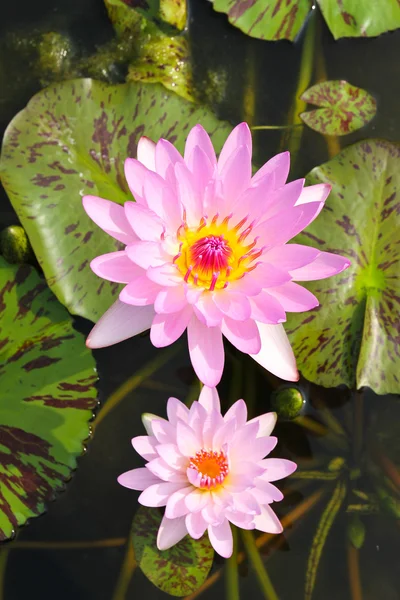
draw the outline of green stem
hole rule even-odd
[[[283,130],[296,128],[300,127],[304,127],[304,123],[295,123],[297,124],[281,125],[263,125],[253,126],[249,128],[254,131],[257,130]]]
[[[5,576],[8,558],[9,556],[9,549],[2,548],[0,551],[0,600],[4,600],[5,598]]]
[[[242,530],[241,532],[247,555],[255,571],[258,582],[266,600],[279,600],[271,581],[266,570],[256,545],[252,532],[247,530]]]
[[[225,568],[226,594],[227,600],[240,600],[239,587],[238,569],[237,556],[237,531],[236,527],[232,526],[233,544],[233,552],[231,557],[227,560]]]
[[[113,595],[111,600],[125,600],[130,583],[134,572],[136,568],[137,564],[134,553],[133,544],[130,537],[127,542],[126,551],[121,568]]]
[[[301,100],[301,96],[310,86],[313,73],[314,61],[314,51],[316,35],[316,10],[312,11],[308,22],[303,44],[300,69],[297,86],[295,94],[288,118],[288,125],[302,124],[299,114],[306,111],[307,103]],[[296,158],[300,147],[303,128],[292,132],[288,135],[284,133],[281,143],[281,150],[287,148],[290,152],[292,156],[292,164]]]
[[[364,402],[363,393],[358,391],[354,392],[353,407],[353,457],[355,464],[358,464],[361,455],[363,443],[364,412]]]

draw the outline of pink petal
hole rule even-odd
[[[132,228],[140,239],[146,241],[160,241],[165,229],[162,220],[152,211],[143,205],[131,202],[126,202],[124,206],[126,216]]]
[[[214,173],[214,168],[206,154],[198,147],[195,147],[193,151],[185,161],[189,169],[193,176],[193,182],[195,186],[196,195],[200,198],[203,204],[204,198],[207,187]]]
[[[164,347],[169,345],[176,341],[183,333],[187,327],[193,313],[192,308],[189,306],[177,313],[165,314],[156,314],[153,320],[150,333],[150,337],[152,344],[156,347]]]
[[[148,171],[148,170],[140,161],[133,158],[128,158],[125,160],[124,167],[125,177],[127,181],[128,185],[133,196],[136,201],[141,204],[145,204],[143,189],[144,180]]]
[[[144,136],[142,136],[139,140],[137,147],[137,159],[151,171],[155,171],[155,152],[156,144],[150,139]]]
[[[234,444],[230,450],[230,456],[232,457],[232,461],[243,461],[244,456],[246,461],[258,462],[270,453],[275,447],[277,443],[277,438],[273,436],[263,437],[257,437],[249,436],[247,439],[242,437],[237,439],[235,435]],[[239,462],[235,464],[232,463],[232,473],[234,469],[235,472],[241,468]],[[251,470],[250,465],[246,472],[250,474]]]
[[[299,198],[296,203],[296,205],[300,205],[315,202],[320,202],[324,203],[330,192],[333,187],[329,184],[323,184],[318,184],[309,186],[304,188]]]
[[[262,284],[258,279],[256,273],[255,274],[256,269],[251,272],[247,272],[239,279],[228,284],[231,291],[236,291],[244,294],[249,297],[258,295],[262,290]]]
[[[143,274],[143,271],[129,259],[125,251],[119,251],[106,254],[97,257],[91,261],[90,266],[93,272],[100,277],[107,280],[119,283],[128,283]]]
[[[262,441],[258,439],[251,444],[251,455],[250,460],[242,460],[245,455],[244,449],[241,456],[237,453],[235,453],[235,459],[232,456],[231,473],[235,475],[244,475],[253,483],[255,479],[262,476],[265,471],[258,463],[262,461],[255,457],[260,456],[265,452],[264,447],[268,449],[272,445],[265,445],[265,437]],[[256,446],[260,446],[257,449]]]
[[[201,382],[210,387],[215,387],[219,382],[221,378],[224,364],[224,351],[221,330],[216,327],[207,327],[200,322],[194,315],[188,325],[188,342],[191,361],[194,369]]]
[[[174,519],[169,519],[164,516],[159,527],[157,539],[157,548],[162,551],[170,548],[177,543],[187,535],[187,530],[185,524],[185,518],[181,517]]]
[[[307,289],[293,282],[288,282],[281,286],[269,290],[272,295],[277,299],[286,312],[301,312],[310,310],[319,305],[318,299]]]
[[[275,426],[277,419],[277,414],[274,412],[270,412],[261,415],[250,420],[248,423],[252,423],[257,422],[259,425],[259,429],[257,435],[257,437],[269,436],[272,432]]]
[[[153,418],[151,421],[151,429],[152,435],[154,435],[159,443],[159,444],[163,444],[176,443],[176,430],[174,426],[166,420],[161,418]],[[142,420],[143,422],[143,415]]]
[[[283,284],[291,280],[291,276],[285,271],[273,265],[266,262],[260,262],[251,274],[252,276],[256,277],[262,287],[265,288],[275,287]]]
[[[269,533],[278,534],[282,532],[283,528],[277,517],[269,505],[261,506],[262,511],[261,515],[256,515],[254,518],[255,527],[257,530]]]
[[[239,146],[228,158],[222,168],[219,168],[219,172],[222,183],[223,195],[225,199],[225,208],[229,215],[231,205],[244,190],[248,188],[250,184],[251,174],[251,154],[246,146]]]
[[[224,421],[226,422],[232,419],[235,419],[238,429],[246,424],[247,416],[247,406],[244,400],[239,399],[231,406],[224,416]]]
[[[93,222],[108,234],[124,244],[128,244],[137,239],[137,238],[125,215],[124,208],[117,203],[94,196],[86,195],[82,199],[84,209]]]
[[[186,211],[186,220],[189,226],[192,227],[199,225],[201,218],[203,215],[203,204],[202,199],[197,191],[197,187],[192,174],[184,163],[177,163],[175,166],[175,172],[177,184],[177,192],[179,200]]]
[[[297,465],[292,461],[286,459],[272,458],[269,458],[262,460],[261,464],[266,470],[265,474],[262,478],[269,482],[279,480],[284,478],[290,475],[297,469]]]
[[[159,242],[149,241],[138,241],[131,244],[126,247],[126,252],[130,260],[137,265],[144,269],[146,269],[151,266],[153,267],[163,265],[169,260],[169,256],[164,252]]]
[[[256,486],[257,493],[253,494],[256,498],[259,497],[263,497],[261,504],[269,504],[273,502],[280,502],[284,497],[281,491],[277,487],[265,480],[260,477],[255,481],[257,488]]]
[[[218,525],[208,525],[208,533],[211,544],[215,550],[220,555],[225,558],[229,558],[232,554],[233,548],[233,541],[231,528],[228,520],[224,519],[222,523]]]
[[[130,489],[141,491],[154,484],[159,482],[159,478],[152,473],[145,467],[131,470],[122,474],[118,477],[118,481],[121,485]]]
[[[183,158],[173,144],[168,141],[164,139],[161,139],[156,143],[155,154],[156,169],[158,174],[165,179],[169,170],[174,167],[177,163],[183,162]]]
[[[189,513],[186,517],[185,523],[189,534],[193,539],[200,539],[206,531],[208,524],[200,512],[195,513]]]
[[[250,492],[244,491],[234,496],[234,507],[237,511],[248,514],[254,515],[261,514],[261,509],[258,503],[254,497]]]
[[[182,311],[187,305],[187,301],[185,293],[183,286],[178,286],[174,287],[170,287],[162,289],[158,294],[154,304],[155,311],[160,314],[165,314],[176,313]]]
[[[262,345],[260,353],[251,355],[258,363],[272,373],[283,379],[290,381],[298,381],[299,377],[296,365],[296,361],[289,341],[282,325],[270,325],[262,323],[258,323],[258,327],[261,339]]]
[[[149,507],[158,507],[165,506],[169,498],[173,494],[183,486],[179,483],[161,482],[150,486],[144,490],[138,499],[138,502],[143,505]]]
[[[298,179],[286,184],[270,193],[268,199],[262,218],[263,222],[278,214],[284,219],[286,214],[291,210],[292,210],[300,196],[304,187],[305,179]]]
[[[194,513],[199,512],[204,508],[211,502],[211,492],[204,490],[193,489],[192,487],[192,492],[185,498],[185,503],[189,511]]]
[[[216,433],[224,424],[224,420],[220,412],[213,409],[209,414],[208,412],[204,422],[202,432],[202,436],[203,440],[202,447],[209,448],[220,451],[220,448],[213,448],[213,441]]]
[[[263,323],[274,324],[281,323],[286,321],[286,314],[284,309],[278,300],[273,296],[265,291],[262,291],[259,295],[252,297],[250,301],[251,305],[251,318],[256,321],[259,321]]]
[[[215,327],[220,325],[223,317],[223,315],[220,310],[215,304],[212,297],[212,294],[204,293],[197,300],[194,307],[196,314],[201,322],[209,327]]]
[[[224,481],[223,486],[225,490],[233,494],[237,494],[246,490],[254,484],[250,477],[243,473],[236,473],[230,472],[228,476]]]
[[[173,468],[179,470],[186,471],[188,463],[188,459],[182,455],[175,443],[171,443],[167,444],[158,444],[157,449],[158,456],[164,460],[164,462]]]
[[[216,387],[209,387],[204,385],[201,390],[198,401],[205,409],[209,414],[213,411],[219,412],[221,411],[219,395]]]
[[[141,456],[147,460],[151,460],[157,457],[156,446],[158,441],[154,438],[149,436],[136,436],[131,441],[132,445],[136,452],[138,452]]]
[[[246,146],[251,158],[252,146],[251,132],[247,124],[243,122],[235,127],[228,137],[220,153],[218,161],[218,169],[220,173],[226,163],[239,146]]]
[[[192,153],[195,147],[199,147],[207,156],[213,168],[216,164],[216,157],[212,142],[210,138],[207,133],[201,125],[197,124],[191,130],[187,138],[185,148],[184,158],[186,163],[189,157]]]
[[[346,269],[351,263],[348,258],[328,252],[321,252],[317,258],[310,264],[300,268],[291,271],[291,274],[294,280],[299,281],[306,281],[323,279],[339,273]]]
[[[197,452],[201,449],[201,443],[195,434],[192,428],[186,424],[182,422],[178,421],[176,428],[176,441],[178,448],[182,455],[187,457],[191,457],[195,456]]]
[[[127,304],[117,300],[103,315],[91,331],[86,341],[87,348],[100,348],[112,345],[132,337],[149,329],[155,315],[154,309],[151,305],[138,307]]]
[[[250,318],[251,310],[250,303],[247,297],[243,294],[239,292],[233,292],[226,290],[220,290],[213,293],[213,300],[215,304],[220,310],[222,313],[235,320],[243,321]]]
[[[179,271],[176,265],[167,263],[157,267],[148,267],[147,273],[148,277],[153,281],[163,286],[172,287],[176,286],[178,284],[182,284],[183,280],[182,276]]]
[[[146,466],[147,469],[156,476],[164,481],[173,482],[180,482],[185,483],[186,481],[185,473],[173,468],[169,465],[161,458],[157,458],[148,462]]]
[[[170,397],[167,402],[167,413],[169,422],[173,425],[176,425],[178,418],[185,422],[187,422],[189,415],[189,410],[186,405],[176,398],[174,397]]]
[[[154,435],[153,430],[153,422],[162,421],[163,421],[169,425],[166,420],[151,413],[143,413],[141,416],[142,423],[149,437]]]
[[[252,185],[259,182],[260,179],[270,175],[274,176],[274,188],[276,189],[282,187],[286,182],[290,168],[290,153],[287,151],[276,155],[263,165],[252,178]]]
[[[188,423],[195,433],[198,438],[201,439],[202,432],[207,418],[207,412],[202,405],[195,401],[190,408],[189,415]]]
[[[264,253],[262,260],[279,268],[285,271],[290,271],[304,266],[315,260],[320,253],[318,249],[298,244],[287,244],[272,248]]]
[[[259,236],[264,243],[269,246],[275,246],[284,244],[299,233],[313,221],[320,212],[322,205],[318,203],[311,203],[292,208],[284,213],[279,213],[270,218],[256,227],[253,231],[254,236]]]
[[[217,450],[222,448],[225,444],[229,443],[233,436],[236,430],[237,425],[235,419],[231,419],[226,422],[215,432],[212,443],[212,448]]]
[[[162,177],[156,173],[147,173],[144,183],[144,196],[150,210],[151,210],[161,218],[166,225],[168,230],[172,230],[174,234],[182,222],[182,206],[175,194],[166,184]]]
[[[235,321],[226,316],[221,323],[221,330],[224,336],[239,350],[248,354],[257,354],[261,348],[261,341],[258,330],[257,324],[253,320],[249,319],[245,321]]]
[[[255,527],[253,521],[253,516],[243,513],[236,511],[227,510],[225,514],[226,518],[234,525],[240,528],[248,530],[253,530]]]
[[[204,288],[192,286],[191,284],[186,284],[184,290],[185,288],[185,293],[187,302],[190,304],[195,305],[200,299],[204,292]]]
[[[189,493],[193,490],[193,486],[188,486],[180,489],[172,494],[169,498],[166,504],[165,516],[171,519],[187,515],[189,511],[185,503],[186,498]]]
[[[120,293],[119,298],[124,303],[136,306],[145,306],[154,304],[154,302],[160,290],[160,286],[148,279],[146,275],[143,275],[125,286]]]

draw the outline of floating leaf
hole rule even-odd
[[[378,140],[370,140],[348,147],[332,160],[314,169],[308,176],[308,182],[312,184],[323,182],[330,183],[332,188],[326,207],[308,229],[298,237],[297,241],[316,246],[322,250],[334,252],[348,256],[352,263],[349,269],[337,276],[307,284],[320,300],[320,306],[310,312],[290,315],[287,328],[301,371],[306,378],[325,387],[333,387],[344,383],[351,387],[369,386],[380,394],[400,392],[400,326],[398,318],[400,299],[400,247],[398,241],[400,218],[399,184],[400,180],[400,146]]]
[[[336,135],[341,136],[354,132],[369,122],[376,115],[376,101],[367,91],[354,86],[343,80],[335,80],[318,83],[307,90],[301,97],[303,101],[321,108],[301,113],[300,116],[304,123],[317,132],[327,135]]]
[[[25,109],[16,116],[5,133],[1,162],[2,182],[25,229],[50,286],[61,302],[72,312],[96,321],[118,296],[119,285],[100,280],[90,271],[89,264],[92,257],[119,249],[121,245],[95,226],[83,210],[81,199],[82,194],[98,195],[121,204],[131,198],[123,173],[125,157],[135,157],[138,139],[144,134],[153,139],[167,138],[182,151],[189,129],[200,122],[211,135],[216,149],[220,148],[231,128],[228,124],[218,121],[206,107],[197,107],[157,85],[147,86],[133,83],[114,86],[86,79],[65,82],[42,91],[33,98]]]
[[[398,0],[317,0],[326,22],[334,38],[337,39],[344,37],[373,37],[400,27],[400,5]]]
[[[188,535],[180,542],[168,550],[162,551],[158,550],[156,544],[158,528],[161,522],[162,515],[157,509],[144,507],[140,507],[135,516],[132,529],[134,550],[137,562],[143,572],[152,583],[168,594],[175,596],[184,596],[192,593],[202,585],[208,574],[212,564],[214,552],[206,534],[200,540],[194,540]]]
[[[310,600],[314,589],[318,568],[324,546],[329,533],[333,525],[335,519],[342,505],[346,495],[346,485],[343,481],[339,481],[334,489],[329,501],[326,506],[319,521],[315,535],[313,539],[307,565],[305,591],[305,600]]]
[[[168,23],[174,26],[179,30],[183,30],[186,24],[187,14],[187,4],[186,0],[160,0],[159,13],[164,22]]]
[[[95,374],[95,363],[90,351],[86,349],[83,336],[73,329],[70,317],[32,267],[9,265],[0,257],[0,388],[1,392],[0,407],[0,541],[11,537],[16,526],[43,512],[46,504],[64,484],[76,465],[76,458],[83,452],[83,441],[89,437],[89,421],[96,403]]]
[[[163,34],[159,34],[150,37],[140,48],[138,57],[130,64],[127,80],[151,83],[161,83],[167,88],[177,93],[184,98],[190,101],[194,101],[193,87],[191,69],[189,54],[189,45],[186,38],[181,36],[170,37]]]
[[[245,33],[253,37],[266,40],[295,39],[314,4],[311,0],[245,0],[211,0],[216,11],[227,14],[229,21]],[[371,37],[400,27],[400,6],[397,0],[346,0],[316,0],[335,39],[343,37]]]

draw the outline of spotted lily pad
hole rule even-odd
[[[276,40],[283,39],[294,40],[299,32],[314,4],[313,0],[211,0],[216,11],[227,14],[229,21],[248,35],[256,38],[268,40]],[[343,37],[371,37],[400,27],[400,6],[397,0],[340,0],[316,0],[335,39]]]
[[[287,327],[301,371],[306,378],[325,387],[333,387],[343,383],[353,387],[371,386],[379,394],[400,393],[400,325],[398,317],[400,302],[400,249],[398,233],[400,226],[400,147],[382,140],[368,140],[348,147],[332,160],[314,169],[308,176],[309,183],[331,183],[332,190],[324,210],[306,231],[297,237],[299,242],[316,246],[325,251],[335,252],[349,257],[352,263],[348,270],[337,276],[306,285],[320,299],[320,306],[309,312],[290,316]]]
[[[140,507],[135,516],[132,531],[133,545],[137,562],[142,571],[152,583],[168,594],[175,596],[185,596],[194,592],[203,584],[211,568],[214,552],[207,535],[198,540],[194,540],[188,535],[170,549],[163,551],[158,550],[156,543],[158,529],[161,523],[162,515],[157,509],[144,507]]]
[[[76,458],[83,452],[83,441],[89,437],[89,421],[96,403],[95,375],[95,363],[91,353],[85,346],[84,337],[73,329],[70,317],[32,267],[8,265],[0,256],[0,507],[0,541],[11,537],[17,525],[22,525],[30,518],[44,512],[46,503],[62,488],[76,466]]]
[[[158,85],[142,85],[134,83],[113,86],[87,79],[64,82],[46,89],[35,96],[24,110],[17,115],[8,127],[4,138],[0,169],[3,185],[26,231],[49,285],[58,298],[71,312],[96,321],[118,296],[119,285],[99,280],[89,269],[90,260],[98,255],[119,249],[119,243],[96,227],[83,210],[81,198],[84,194],[98,195],[121,204],[131,198],[123,173],[125,157],[135,157],[138,139],[144,134],[155,140],[166,137],[182,151],[189,129],[200,122],[211,135],[216,149],[220,149],[231,128],[228,124],[217,120],[206,107],[197,107]]]
[[[376,115],[376,101],[367,91],[354,86],[343,80],[321,82],[308,89],[301,97],[304,102],[315,105],[320,108],[301,113],[300,116],[304,123],[317,132],[327,135],[334,135],[341,136],[354,132],[369,122]]]

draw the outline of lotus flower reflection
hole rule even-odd
[[[148,461],[145,467],[132,470],[121,475],[117,481],[125,487],[142,491],[138,502],[149,507],[167,507],[158,532],[157,545],[160,550],[167,550],[188,534],[196,540],[207,531],[212,545],[221,556],[228,557],[232,554],[232,535],[230,523],[245,529],[257,529],[264,532],[281,533],[282,527],[270,504],[283,498],[282,493],[270,482],[289,476],[296,468],[296,464],[288,460],[275,458],[264,458],[276,446],[277,438],[270,436],[276,421],[276,413],[267,413],[246,423],[247,411],[245,402],[239,399],[222,417],[218,394],[215,388],[203,387],[198,402],[193,403],[190,410],[176,398],[169,398],[167,405],[168,421],[157,417],[143,418],[148,435],[133,438],[132,443],[136,451]]]
[[[122,206],[94,196],[85,196],[83,200],[85,209],[94,222],[110,235],[127,246],[124,250],[97,257],[90,263],[93,271],[104,279],[125,284],[119,298],[103,316],[88,336],[88,347],[95,348],[111,345],[151,328],[151,341],[157,347],[169,346],[187,330],[190,355],[195,372],[203,383],[211,387],[220,381],[224,364],[223,335],[240,350],[250,355],[265,368],[284,379],[294,381],[298,379],[295,359],[282,324],[286,319],[286,311],[299,312],[310,310],[318,305],[317,297],[294,281],[321,279],[339,273],[350,264],[346,258],[305,246],[287,243],[318,216],[330,191],[330,185],[322,184],[305,187],[303,178],[286,184],[289,168],[289,153],[283,153],[272,158],[252,178],[251,165],[252,140],[248,126],[242,122],[230,134],[217,160],[210,138],[199,124],[188,134],[184,157],[167,141],[162,139],[156,144],[142,137],[138,146],[138,159],[128,158],[125,164],[125,176],[136,202],[127,202]]]

